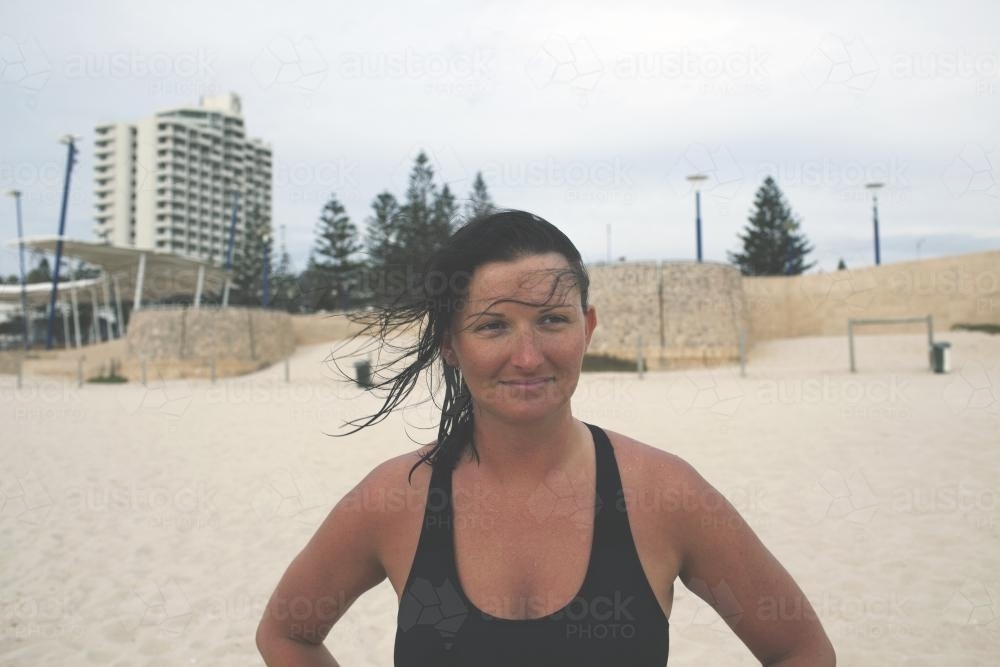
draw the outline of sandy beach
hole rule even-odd
[[[0,541],[4,549],[0,564],[0,665],[237,666],[261,664],[253,634],[264,604],[281,574],[335,502],[377,463],[414,447],[433,438],[434,411],[425,404],[349,438],[331,438],[345,418],[360,417],[375,409],[375,398],[342,381],[322,363],[330,344],[297,349],[286,384],[283,365],[213,384],[205,379],[76,387],[75,383],[35,377],[16,390],[13,376],[0,376]],[[861,337],[858,344],[858,374],[849,373],[845,337],[769,340],[754,347],[744,378],[737,367],[679,372],[585,374],[573,402],[576,417],[680,455],[727,496],[808,594],[833,641],[841,665],[994,665],[1000,650],[1000,336],[950,331],[942,336],[953,343],[952,373],[929,373],[925,338],[920,335]],[[757,662],[713,611],[678,583],[671,621],[670,665],[753,665]],[[397,601],[387,581],[360,598],[333,630],[326,644],[342,666],[391,666]]]

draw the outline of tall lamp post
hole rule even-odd
[[[269,308],[270,296],[270,253],[271,237],[269,233],[265,232],[262,236],[263,243],[262,254],[262,304],[265,309]]]
[[[700,203],[700,183],[708,178],[706,175],[698,173],[689,176],[686,178],[694,184],[696,205],[696,234],[697,256],[697,260],[700,264],[703,260],[702,243],[701,212]]]
[[[23,233],[21,202],[22,192],[16,189],[8,191],[8,195],[15,199],[17,232],[19,251],[19,266],[21,289],[21,293],[20,297],[21,301],[23,320],[23,342],[25,350],[30,350],[29,319],[27,300]]]
[[[872,192],[873,202],[873,215],[874,237],[875,265],[880,265],[880,240],[879,231],[878,202],[877,193],[880,188],[884,187],[884,183],[878,182],[872,182],[865,185],[866,189],[868,189]]]
[[[233,254],[238,211],[239,193],[234,190],[230,223],[224,267],[226,274],[222,307],[228,307],[229,295],[232,282]]]
[[[59,142],[67,145],[68,149],[58,235],[56,248],[55,265],[53,269],[53,279],[50,297],[46,343],[46,349],[52,349],[53,343],[55,312],[59,281],[67,210],[72,169],[75,163],[76,148],[75,143],[77,137],[70,135],[65,135]]]

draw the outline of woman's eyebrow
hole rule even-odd
[[[483,312],[476,313],[466,316],[466,320],[479,317],[486,316],[505,317],[502,313],[487,311],[481,311]]]

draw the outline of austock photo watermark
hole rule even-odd
[[[726,145],[722,144],[714,148],[700,143],[691,143],[673,164],[667,175],[667,181],[677,197],[688,198],[697,190],[709,199],[718,202],[720,215],[727,215],[731,204],[745,179],[744,173]],[[696,182],[691,179],[694,174],[705,178]]]
[[[927,52],[903,52],[893,54],[889,62],[889,76],[895,79],[938,80],[959,79],[970,84],[970,88],[977,96],[992,95],[1000,93],[1000,82],[997,77],[1000,72],[1000,58],[992,51],[968,51],[961,47],[954,50]]]
[[[564,160],[551,155],[533,160],[519,161],[488,161],[478,166],[484,180],[490,188],[542,188],[564,190],[566,203],[593,205],[630,205],[636,202],[638,190],[631,174],[634,164],[618,156],[609,159],[593,160]]]
[[[297,476],[287,469],[275,469],[262,483],[250,501],[250,506],[263,524],[278,519],[290,519],[296,522],[316,526],[326,514],[330,506],[329,500],[319,484],[310,472],[304,471]]]
[[[165,639],[176,639],[193,627],[220,623],[235,624],[256,623],[266,614],[272,619],[287,625],[297,636],[314,638],[319,641],[325,638],[325,630],[333,622],[337,623],[332,635],[339,640],[358,639],[359,627],[341,616],[352,601],[341,595],[278,597],[262,595],[214,595],[198,598],[193,602],[178,583],[172,579],[160,582],[148,577],[137,580],[120,601],[113,612],[126,631],[136,636],[151,632]]]
[[[991,50],[971,50],[963,47],[934,51],[894,52],[881,62],[873,54],[862,36],[855,35],[848,38],[829,34],[824,36],[810,56],[804,62],[800,71],[815,90],[842,86],[859,97],[871,89],[880,75],[899,81],[912,80],[920,82],[955,80],[967,83],[967,91],[978,96],[993,95],[1000,91],[997,75],[1000,70],[1000,58]]]
[[[995,531],[997,527],[997,510],[1000,505],[1000,485],[986,485],[959,481],[933,485],[895,485],[890,488],[880,488],[878,496],[873,490],[861,470],[855,470],[846,476],[841,471],[827,469],[800,503],[814,525],[828,518],[843,519],[857,526],[866,527],[879,510],[895,515],[938,516],[957,516],[978,531]]]
[[[720,367],[715,369],[700,371],[686,371],[680,374],[668,389],[666,395],[667,401],[680,417],[690,414],[706,413],[725,423],[733,417],[746,396],[742,383],[729,368]]]
[[[75,600],[76,592],[67,590],[36,596],[6,590],[0,593],[0,620],[3,626],[0,636],[10,643],[35,639],[62,639],[79,640],[88,632],[84,619],[78,611],[78,604]]]
[[[203,482],[178,485],[150,485],[136,482],[67,487],[61,498],[53,499],[54,489],[47,489],[33,472],[20,476],[3,469],[0,473],[0,499],[3,516],[15,518],[28,525],[40,525],[46,521],[53,509],[60,513],[75,515],[109,515],[138,518],[144,526],[152,529],[187,531],[195,529],[216,529],[220,527],[220,511],[213,501],[218,489]]]
[[[161,585],[151,578],[142,578],[137,581],[120,601],[115,609],[115,615],[126,631],[135,635],[153,630],[162,637],[175,640],[185,631],[194,615],[191,605],[179,586],[175,581],[169,579]]]
[[[705,530],[736,530],[745,525],[757,532],[766,531],[771,525],[770,510],[767,500],[768,488],[752,480],[745,483],[720,489],[695,487],[689,484],[680,484],[624,492],[614,501],[618,511],[625,511],[626,507],[630,513],[667,513],[683,512],[699,514],[699,526]],[[727,504],[737,511],[735,515],[722,511]]]
[[[336,192],[342,203],[354,204],[360,202],[360,187],[357,181],[357,172],[360,162],[341,156],[333,160],[299,161],[287,162],[275,161],[273,180],[275,189],[292,204],[309,204],[321,207],[328,201],[331,192]]]
[[[699,598],[695,605],[675,605],[675,613],[671,619],[671,625],[685,629],[705,627],[719,633],[728,633],[727,624],[736,628],[746,616],[762,622],[821,620],[835,637],[846,639],[878,639],[888,637],[909,637],[913,632],[913,622],[907,608],[911,601],[910,597],[895,590],[869,591],[859,595],[847,594],[829,589],[791,597],[779,596],[762,596],[753,601],[751,608],[746,609],[736,598],[725,578],[712,587],[701,579],[692,579],[686,586]]]
[[[18,385],[16,376],[8,375],[0,377],[0,405],[12,405],[14,421],[39,422],[79,422],[85,420],[88,414],[83,405],[84,401],[77,384],[68,380],[45,378],[36,378]]]
[[[686,583],[686,590],[680,588],[670,619],[671,626],[683,632],[706,630],[715,634],[730,634],[729,626],[736,627],[744,617],[745,611],[725,579],[719,580],[715,586],[696,576]]]
[[[7,520],[14,520],[26,526],[40,526],[45,522],[54,504],[44,486],[33,471],[16,471],[12,469],[0,469],[0,517]]]
[[[614,63],[614,73],[621,80],[643,79],[691,81],[696,83],[699,94],[707,96],[748,97],[765,97],[771,92],[770,76],[766,67],[769,54],[754,48],[728,52],[697,52],[686,47],[681,49],[646,52],[619,53]]]
[[[815,49],[804,61],[800,69],[808,84],[816,91],[831,89],[847,90],[858,98],[856,103],[859,107],[862,103],[862,96],[871,88],[879,73],[879,64],[870,51],[862,37],[856,35],[848,39],[835,35],[827,34],[821,38]]]
[[[3,83],[14,85],[30,94],[36,94],[43,89],[51,75],[53,69],[43,50],[34,37],[28,36],[19,41],[13,36],[0,32],[0,70],[3,74],[2,79]]]
[[[349,52],[340,55],[336,70],[342,79],[407,79],[422,82],[426,95],[447,95],[468,98],[490,97],[495,92],[494,50],[481,48],[457,49],[448,52],[432,51],[425,52],[408,46],[403,51],[370,53]]]
[[[969,271],[959,264],[953,268],[939,269],[921,269],[897,270],[889,277],[889,289],[895,296],[928,296],[935,295],[968,297],[976,301],[977,309],[991,303],[994,298],[1000,296],[1000,271],[988,270]]]
[[[830,251],[823,253],[815,278],[799,281],[800,288],[813,307],[819,307],[828,302],[842,302],[852,311],[862,312],[869,307],[880,287],[878,278],[866,259],[857,254],[844,258]],[[832,269],[840,259],[847,259],[847,268],[843,270]]]
[[[942,178],[952,197],[988,197],[1000,213],[1000,145],[989,146],[967,142],[943,171]]]
[[[259,595],[213,595],[199,601],[195,609],[195,623],[236,623],[257,622],[266,614],[270,619],[283,623],[294,636],[320,641],[329,640],[339,643],[345,641],[361,641],[361,628],[348,617],[343,615],[353,601],[340,593],[333,595],[288,597]],[[331,624],[335,623],[328,638],[324,631]]]
[[[582,542],[586,540],[595,508],[603,506],[603,500],[596,496],[590,501],[590,490],[596,487],[595,481],[583,471],[571,474],[563,469],[549,472],[545,480],[534,489],[527,500],[528,510],[539,525],[550,519],[570,519],[578,530],[578,535]]]
[[[942,610],[942,616],[948,627],[957,632],[982,632],[994,639],[1000,638],[1000,581],[984,581],[967,576],[962,583],[957,586],[952,596]]]
[[[26,208],[43,205],[56,205],[62,203],[65,168],[65,160],[51,160],[39,162],[27,161],[8,161],[0,156],[0,191],[5,192],[15,190],[19,192],[22,204]],[[88,194],[79,189],[69,191],[69,201],[71,205],[82,205]]]
[[[305,96],[308,105],[310,95],[315,94],[320,88],[328,75],[329,69],[327,62],[311,38],[306,35],[297,41],[285,35],[275,35],[262,49],[251,64],[250,71],[254,79],[264,91],[275,87],[280,90],[288,88],[296,90]]]
[[[855,160],[837,160],[827,155],[814,160],[802,160],[758,163],[756,183],[769,176],[778,181],[782,187],[798,186],[825,189],[835,193],[845,203],[857,202],[870,204],[872,196],[866,185],[876,181],[884,186],[878,191],[878,198],[882,202],[904,205],[912,200],[912,185],[906,174],[910,166],[909,162],[897,160],[894,155],[886,161],[863,162]]]
[[[586,640],[628,639],[637,636],[635,596],[619,591],[587,598],[577,596],[567,602],[558,598],[551,592],[526,596],[488,596],[478,603],[478,609],[470,609],[461,598],[458,583],[446,578],[439,585],[418,576],[400,602],[399,631],[408,632],[419,626],[430,626],[437,630],[448,647],[448,642],[461,634],[463,624],[470,614],[477,614],[486,622],[498,622],[511,618],[539,618],[544,616],[553,621],[563,621],[567,639]]]
[[[578,96],[580,106],[585,107],[587,103],[587,96],[593,92],[604,72],[604,66],[587,37],[582,35],[571,38],[556,33],[548,37],[526,64],[525,72],[538,91],[567,87]]]
[[[828,405],[837,408],[842,418],[865,421],[907,421],[911,416],[910,399],[905,392],[911,380],[894,375],[874,378],[847,378],[837,375],[824,374],[820,377],[771,379],[757,381],[754,394],[757,404],[804,405]]]
[[[984,363],[972,361],[964,364],[958,373],[953,374],[951,380],[942,392],[942,398],[953,416],[968,419],[980,419],[985,416],[994,420],[996,430],[1000,433],[1000,362]]]
[[[815,594],[791,598],[767,596],[758,599],[753,613],[759,620],[770,621],[809,620],[820,619],[830,627],[834,636],[847,640],[858,639],[906,638],[914,633],[913,621],[906,607],[912,602],[909,596],[895,590],[882,591],[874,590],[858,595],[825,589]]]
[[[67,55],[62,74],[68,79],[132,79],[149,81],[149,92],[155,95],[164,95],[184,97],[219,94],[223,91],[217,81],[218,76],[213,64],[220,54],[201,48],[173,53],[161,52],[144,52],[133,47],[125,51],[97,52],[74,52]]]
[[[218,489],[203,482],[173,486],[164,485],[152,486],[133,481],[129,483],[72,487],[67,489],[60,507],[61,511],[68,514],[107,514],[139,518],[143,526],[150,529],[170,531],[215,530],[221,526],[220,511],[213,501]]]

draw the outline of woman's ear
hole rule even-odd
[[[440,350],[440,355],[446,364],[453,367],[457,367],[458,366],[455,353],[452,344],[451,332],[446,331],[443,335]]]

